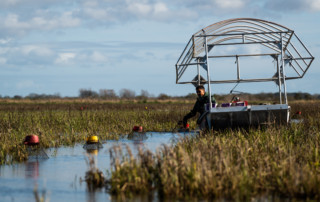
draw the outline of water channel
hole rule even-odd
[[[0,166],[0,201],[35,201],[34,190],[36,186],[40,197],[44,192],[45,198],[49,201],[111,201],[116,200],[104,190],[93,192],[89,192],[85,182],[80,183],[80,178],[83,179],[88,168],[85,158],[87,153],[82,144],[77,144],[73,147],[63,147],[45,150],[49,157],[48,159],[31,158],[25,162],[12,165],[8,165]],[[149,132],[135,135],[131,139],[125,138],[118,140],[110,140],[103,143],[103,148],[96,154],[97,166],[104,174],[110,169],[110,157],[109,149],[115,145],[120,145],[124,149],[127,144],[132,149],[133,153],[137,153],[137,149],[140,147],[151,150],[153,152],[163,144],[173,144],[178,139],[187,135],[192,135],[192,133],[170,133]]]

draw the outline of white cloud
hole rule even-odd
[[[56,54],[55,51],[46,45],[31,45],[33,44],[27,45],[21,45],[14,43],[9,43],[2,47],[0,47],[0,56],[1,60],[0,63],[4,65],[4,63],[9,65],[18,66],[22,65],[25,67],[29,65],[34,66],[39,66],[43,67],[43,66],[48,64],[52,64],[54,60]]]
[[[91,56],[92,60],[95,62],[101,63],[106,62],[108,61],[107,57],[103,54],[97,51],[94,51]]]
[[[169,10],[166,4],[162,3],[158,2],[160,3],[156,3],[154,6],[154,10],[155,14],[162,14],[168,12]]]
[[[25,46],[19,47],[19,50],[25,55],[35,54],[36,56],[45,57],[51,56],[55,53],[52,50],[46,47],[39,46],[33,45],[27,45]]]
[[[320,0],[280,0],[282,1],[276,0],[269,0],[267,1],[265,0],[263,4],[264,4],[264,8],[270,11],[274,11],[291,12],[298,11],[302,12],[306,12],[315,11],[315,12],[320,11]]]
[[[10,6],[15,5],[20,1],[18,0],[1,0],[1,1],[0,5],[5,6]]]
[[[81,19],[73,17],[73,12],[65,12],[58,15],[46,14],[42,13],[30,18],[22,19],[18,14],[12,13],[7,14],[5,17],[0,18],[0,30],[2,35],[13,36],[19,35],[23,35],[31,31],[44,30],[52,30],[57,29],[77,27],[81,24]]]
[[[80,52],[82,53],[78,53],[74,55],[75,56],[71,58],[75,65],[85,67],[94,67],[104,65],[107,63],[110,63],[111,61],[108,56],[107,53],[98,51],[89,52],[85,51]],[[69,64],[71,63],[69,60]]]
[[[3,25],[5,28],[12,29],[26,29],[30,27],[28,23],[24,22],[20,22],[19,20],[19,16],[16,14],[8,14],[4,20]]]
[[[12,39],[11,38],[8,38],[4,39],[0,39],[0,44],[5,45],[3,44],[8,44]]]
[[[62,28],[75,27],[79,26],[81,24],[81,20],[72,16],[74,14],[71,12],[65,12],[58,16],[51,16],[46,18],[44,17],[39,17],[37,16],[33,18],[28,22],[30,27],[38,29],[42,29],[49,30]]]
[[[65,64],[72,63],[73,59],[77,56],[76,55],[75,53],[61,53],[55,61],[56,64]]]
[[[93,0],[88,0],[90,1],[85,1],[83,2],[83,6],[84,8],[89,7],[98,7],[99,5],[99,3],[98,2]]]
[[[93,8],[87,7],[88,8],[84,8],[84,13],[88,16],[89,16],[94,19],[101,20],[99,19],[104,19],[108,17],[108,13],[106,9],[97,8]]]
[[[262,50],[261,46],[255,45],[253,46],[246,46],[245,48],[249,55],[250,54],[261,54],[262,52]]]
[[[82,20],[91,26],[94,24],[105,24],[122,23],[140,20],[157,21],[167,21],[169,18],[171,21],[173,16],[176,19],[182,19],[181,10],[187,11],[185,7],[179,7],[179,9],[169,8],[166,1],[159,1],[155,2],[151,0],[147,0],[133,1],[132,0],[120,1],[109,0],[107,1],[97,1],[89,2],[85,1],[79,8],[78,16],[81,16]]]
[[[311,10],[316,11],[320,11],[320,0],[310,0],[310,6]]]
[[[67,4],[67,1],[63,0],[27,0],[29,1],[23,0],[1,0],[0,3],[0,7],[3,9],[10,9],[21,8],[25,10],[29,8],[33,8],[40,7],[44,5],[46,6],[50,5],[52,7],[56,5],[60,5]]]
[[[177,0],[173,1],[169,0],[83,0],[70,3],[60,0],[31,0],[27,2],[20,0],[3,0],[0,4],[0,37],[15,36],[21,36],[34,31],[48,31],[67,28],[73,28],[82,27],[84,24],[91,27],[105,25],[123,25],[123,23],[142,20],[164,22],[193,22],[198,20],[202,17],[214,17],[218,15],[222,18],[229,18],[230,14],[249,15],[268,16],[276,14],[281,15],[286,12],[301,11],[301,12],[320,11],[320,0],[263,0],[259,1],[249,0],[203,0],[200,4],[198,0]]]
[[[127,6],[127,10],[132,13],[138,16],[147,16],[152,10],[152,6],[148,4],[142,3],[132,3]]]
[[[244,1],[242,0],[215,0],[216,3],[220,8],[225,9],[241,9],[244,5]]]

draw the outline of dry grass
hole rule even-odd
[[[140,151],[138,156],[134,159],[131,154],[121,155],[118,147],[111,151],[113,159],[112,171],[110,178],[110,191],[114,194],[122,194],[143,193],[149,190],[157,190],[160,196],[167,198],[190,199],[194,197],[213,199],[221,198],[237,200],[246,200],[263,195],[275,195],[280,197],[302,199],[320,199],[320,154],[319,150],[320,136],[320,117],[319,102],[298,102],[293,104],[292,111],[299,110],[304,112],[304,123],[288,126],[277,126],[264,129],[215,131],[211,133],[191,138],[182,139],[173,147],[164,146],[155,154]]]

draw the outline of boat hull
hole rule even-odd
[[[277,104],[273,105],[255,105],[241,106],[221,107],[213,108],[207,112],[206,116],[203,117],[202,124],[203,128],[203,122],[206,122],[207,127],[215,129],[224,128],[245,127],[266,125],[275,124],[286,124],[289,122],[290,110],[290,106],[283,104]]]

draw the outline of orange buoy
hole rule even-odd
[[[143,132],[143,127],[141,126],[134,126],[132,130],[132,131],[137,132]]]
[[[25,137],[24,144],[27,145],[38,145],[39,143],[39,137],[36,135],[28,135]]]

